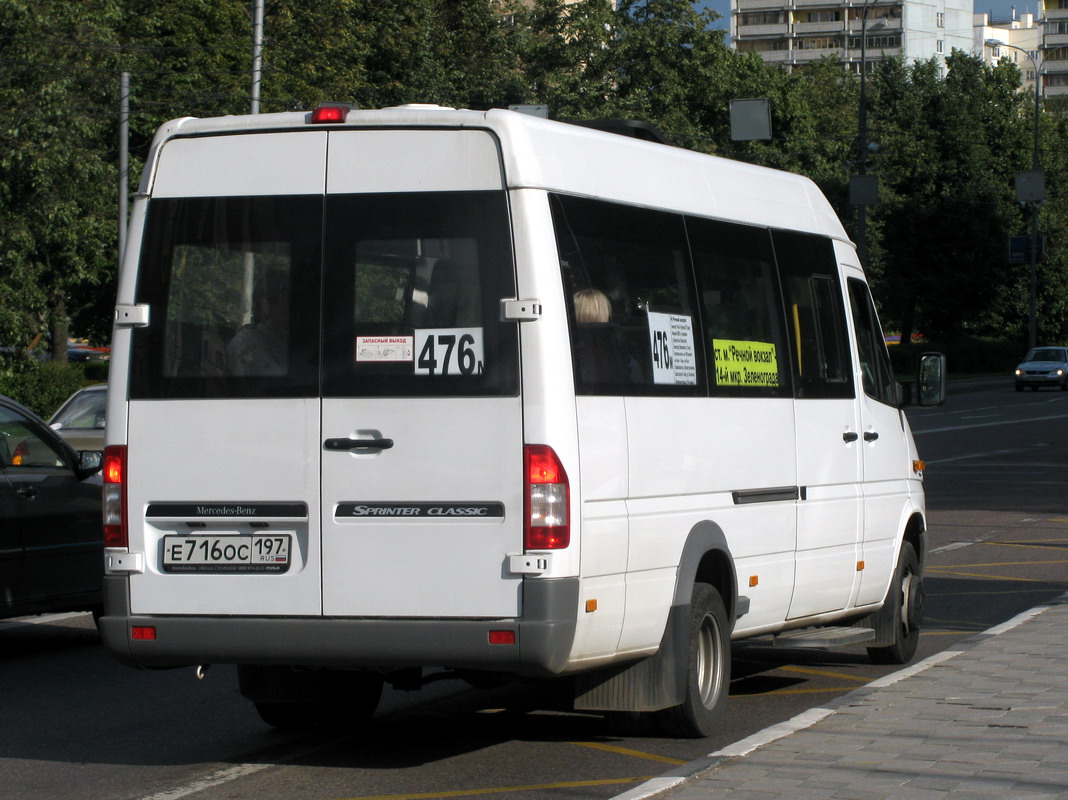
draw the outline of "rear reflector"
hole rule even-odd
[[[131,639],[136,640],[156,640],[156,628],[151,626],[135,626],[131,628]]]
[[[526,484],[525,507],[525,550],[565,549],[570,543],[569,511],[569,483],[562,464],[552,448],[544,445],[528,445],[524,447]]]
[[[489,632],[489,644],[494,645],[514,645],[516,640],[515,632],[511,630],[497,630]]]

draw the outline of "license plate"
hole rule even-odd
[[[193,535],[172,535],[163,537],[163,571],[173,573],[208,572],[213,573],[284,573],[289,569],[291,536],[287,534],[253,535]]]

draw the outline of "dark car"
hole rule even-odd
[[[1063,391],[1068,389],[1068,348],[1056,346],[1034,347],[1027,354],[1024,360],[1016,367],[1014,379],[1016,392],[1022,391],[1028,386],[1035,392],[1042,386],[1058,387]]]
[[[0,618],[58,611],[97,611],[102,607],[103,547],[100,452],[91,451],[76,452],[32,412],[6,397],[0,395]]]

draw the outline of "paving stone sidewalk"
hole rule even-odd
[[[730,757],[730,750],[711,760],[716,765],[663,796],[667,800],[924,800],[951,800],[1068,798],[1068,595],[968,640],[910,670],[852,693],[826,710],[815,724],[758,747],[742,757]]]

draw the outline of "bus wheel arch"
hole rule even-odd
[[[866,648],[870,659],[876,664],[904,664],[912,659],[916,651],[924,613],[925,593],[923,582],[924,530],[922,521],[917,514],[909,522],[899,551],[897,563],[883,607],[871,617],[876,636],[874,645]]]
[[[691,531],[681,554],[673,606],[690,606],[695,585],[699,583],[713,586],[720,594],[728,616],[729,630],[733,630],[735,621],[747,611],[747,600],[738,596],[736,575],[733,558],[724,533],[718,525],[709,521],[698,523]]]
[[[676,625],[672,630],[682,641],[675,641],[673,649],[679,656],[676,661],[676,683],[680,702],[657,713],[658,721],[665,732],[676,737],[702,737],[711,734],[724,711],[729,691],[731,668],[731,634],[736,618],[746,610],[739,601],[733,560],[722,530],[712,522],[703,522],[691,531],[681,557],[674,604],[675,608],[686,608],[687,626]]]

